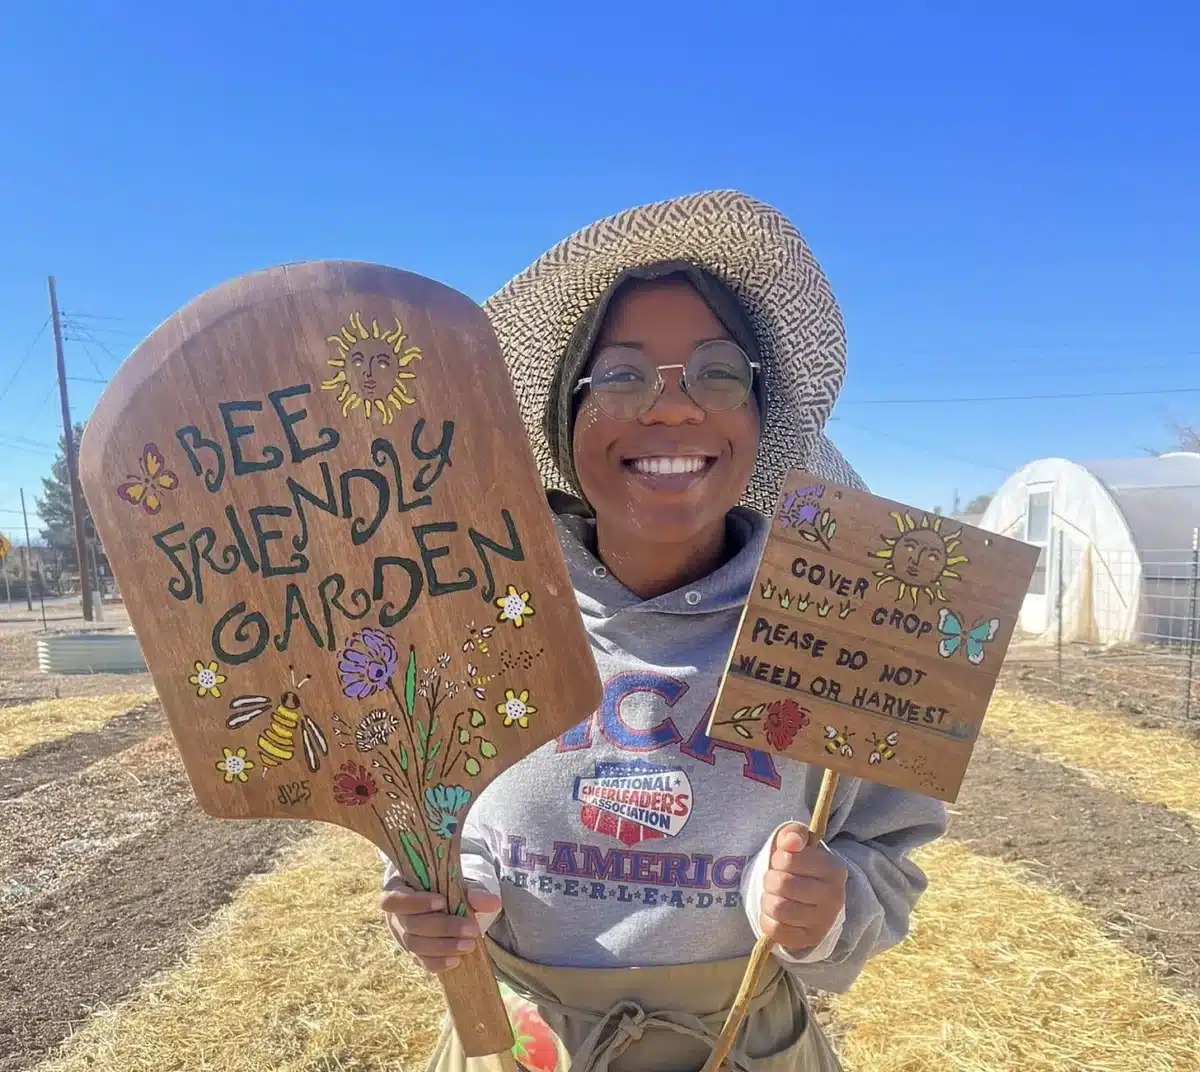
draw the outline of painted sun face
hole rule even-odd
[[[900,536],[893,548],[893,560],[895,573],[912,584],[927,585],[939,579],[946,562],[947,554],[944,542],[939,534],[930,530],[917,530]]]
[[[385,384],[385,389],[381,389],[381,380],[385,380],[391,364],[389,351],[375,352],[368,348],[355,348],[346,359],[348,378],[364,399],[372,403],[384,397],[391,383]]]
[[[903,515],[894,511],[890,514],[899,530],[896,536],[882,536],[885,546],[872,555],[885,563],[873,574],[879,579],[876,589],[881,590],[894,582],[898,587],[898,602],[909,598],[916,609],[922,594],[932,604],[948,601],[941,582],[962,579],[957,567],[969,562],[967,557],[958,553],[961,531],[942,532],[943,517],[922,514],[918,523],[907,511]]]
[[[407,338],[399,319],[391,331],[381,331],[376,319],[367,328],[359,312],[355,312],[337,334],[328,337],[327,341],[337,347],[337,355],[327,361],[337,371],[331,378],[322,382],[322,390],[339,391],[338,398],[344,417],[360,409],[367,420],[377,417],[385,425],[390,424],[403,406],[414,404],[407,381],[416,379],[416,373],[407,369],[412,362],[423,357],[417,346],[406,346]]]

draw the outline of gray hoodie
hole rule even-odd
[[[509,769],[487,787],[467,816],[463,840],[463,875],[503,896],[500,914],[480,920],[491,938],[519,957],[551,966],[590,967],[651,966],[700,962],[748,954],[757,936],[762,877],[775,831],[788,820],[808,821],[822,775],[821,769],[708,738],[704,729],[769,528],[767,518],[739,507],[727,520],[735,556],[693,586],[642,601],[611,576],[593,553],[592,522],[566,512],[555,520],[605,691],[601,707],[593,716]],[[906,854],[946,831],[945,809],[940,802],[860,780],[841,779],[825,840],[849,870],[845,913],[819,947],[796,955],[776,954],[808,986],[840,992],[852,983],[869,957],[901,941],[926,879]]]

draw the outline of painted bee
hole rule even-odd
[[[840,731],[835,727],[826,725],[824,735],[826,739],[825,748],[830,755],[839,754],[846,758],[853,758],[853,749],[847,741],[855,735],[846,729]]]
[[[295,732],[299,727],[306,766],[312,772],[319,771],[322,755],[328,756],[329,752],[326,736],[313,720],[301,711],[298,692],[311,678],[310,674],[297,682],[294,669],[289,667],[292,688],[284,693],[272,712],[272,701],[267,697],[259,695],[247,695],[235,698],[230,705],[231,714],[227,720],[227,728],[236,729],[271,710],[271,722],[260,734],[257,740],[263,776],[268,768],[273,768],[293,759],[295,752]]]
[[[898,742],[898,734],[895,730],[887,734],[884,738],[880,739],[873,733],[869,742],[873,749],[869,757],[869,763],[873,765],[877,764],[884,760],[889,760],[895,757],[894,749]]]
[[[462,646],[462,652],[468,653],[478,649],[481,654],[489,655],[489,647],[487,641],[494,631],[496,626],[486,626],[478,630],[473,621],[467,626],[468,638]]]

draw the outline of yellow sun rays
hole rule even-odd
[[[921,594],[932,604],[949,601],[942,586],[943,579],[960,580],[961,574],[956,567],[969,563],[967,556],[957,553],[961,543],[961,529],[951,532],[942,532],[943,517],[921,514],[918,522],[907,512],[890,511],[889,515],[897,525],[897,536],[882,536],[885,547],[872,553],[872,557],[882,560],[883,564],[873,575],[878,578],[877,591],[895,582],[898,592],[898,603],[910,598],[914,610],[918,605]],[[915,562],[915,571],[931,574],[927,579],[907,580],[896,574],[897,547],[905,540],[904,550],[909,563]],[[916,542],[905,537],[918,536]]]
[[[406,345],[408,338],[399,319],[395,318],[395,328],[382,332],[375,318],[367,328],[360,312],[355,311],[337,333],[327,337],[327,342],[337,347],[337,355],[326,362],[337,372],[321,384],[323,390],[339,392],[337,398],[345,418],[360,410],[367,422],[376,417],[385,425],[390,425],[402,408],[415,402],[405,381],[416,379],[416,373],[406,369],[423,354],[418,346]],[[367,390],[355,373],[347,372],[347,360],[366,342],[376,340],[390,347],[397,370],[390,384],[377,390]]]

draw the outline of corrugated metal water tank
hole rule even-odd
[[[135,635],[131,633],[82,632],[41,638],[38,642],[39,669],[45,673],[68,674],[141,672],[147,669]]]

